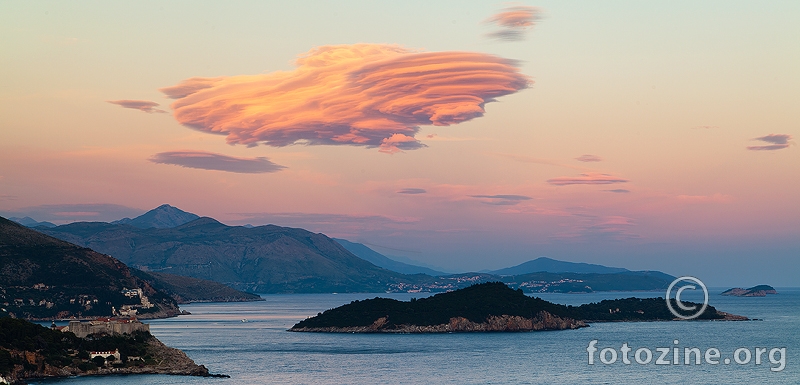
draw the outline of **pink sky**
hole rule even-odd
[[[0,7],[0,85],[0,214],[64,223],[79,220],[111,220],[138,214],[164,203],[231,224],[275,224],[299,227],[372,245],[377,251],[456,271],[502,268],[544,255],[557,259],[695,275],[719,285],[800,285],[794,272],[800,270],[800,157],[797,106],[800,102],[799,4],[758,4],[745,2],[648,4],[630,1],[611,4],[549,2],[513,5],[482,3],[338,3],[309,8],[283,3],[196,4],[189,10],[171,3],[154,10],[122,4],[3,3]]]

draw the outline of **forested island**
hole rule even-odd
[[[575,307],[557,304],[525,295],[522,290],[514,290],[499,281],[475,285],[462,289],[425,298],[408,301],[380,298],[352,302],[337,308],[328,310],[298,323],[288,330],[298,332],[360,332],[427,333],[450,332],[511,331],[560,330],[584,328],[591,322],[640,321],[668,321],[676,318],[669,310],[663,298],[631,298],[603,301]],[[696,319],[703,320],[746,320],[747,318],[718,311],[711,305]],[[684,302],[687,307],[693,304]]]

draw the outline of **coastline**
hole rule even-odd
[[[198,365],[184,352],[178,349],[167,346],[154,336],[149,335],[147,341],[147,350],[152,359],[138,364],[130,364],[123,367],[103,367],[92,370],[83,370],[75,366],[69,366],[57,367],[50,364],[45,356],[38,352],[11,350],[10,354],[25,360],[26,366],[16,365],[12,371],[5,379],[11,384],[21,385],[30,380],[36,380],[77,377],[118,375],[157,374],[202,377],[229,378],[230,376],[223,374],[213,374],[203,365]],[[26,370],[25,366],[37,368],[34,370]]]

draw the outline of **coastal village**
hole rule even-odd
[[[83,311],[88,312],[97,307],[100,301],[95,294],[76,294],[66,298],[50,296],[48,292],[51,287],[43,283],[37,283],[30,287],[23,287],[15,286],[0,288],[0,310],[12,317],[39,318],[28,314],[35,313],[37,309],[50,309],[58,305],[64,305],[76,310],[70,311],[66,310],[58,312],[53,319],[73,319],[88,318],[81,315]],[[111,306],[111,316],[129,317],[135,316],[142,310],[150,309],[155,306],[144,293],[141,288],[123,288],[120,293],[130,302],[135,302],[138,297],[138,303],[120,304],[119,309],[115,306]]]

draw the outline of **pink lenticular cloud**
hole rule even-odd
[[[449,126],[483,116],[485,104],[528,87],[532,81],[521,73],[514,61],[487,54],[468,52],[415,52],[396,45],[374,44],[356,44],[317,47],[299,58],[293,71],[214,78],[190,78],[175,86],[160,89],[167,96],[177,99],[172,105],[175,119],[182,124],[202,131],[226,135],[229,144],[285,146],[297,143],[313,145],[351,145],[380,148],[382,152],[392,153],[424,147],[414,136],[422,125]]]
[[[142,100],[111,100],[106,102],[113,104],[118,105],[124,108],[134,109],[148,113],[166,113],[166,111],[156,108],[160,104],[155,102]]]
[[[549,184],[560,186],[580,184],[597,185],[613,184],[618,183],[626,183],[628,180],[606,174],[591,172],[593,173],[584,173],[577,177],[558,177],[547,180]]]
[[[766,136],[758,137],[751,140],[757,140],[772,144],[768,145],[752,146],[745,147],[749,150],[759,151],[770,150],[776,150],[783,149],[789,147],[792,136],[787,134],[771,134]]]

